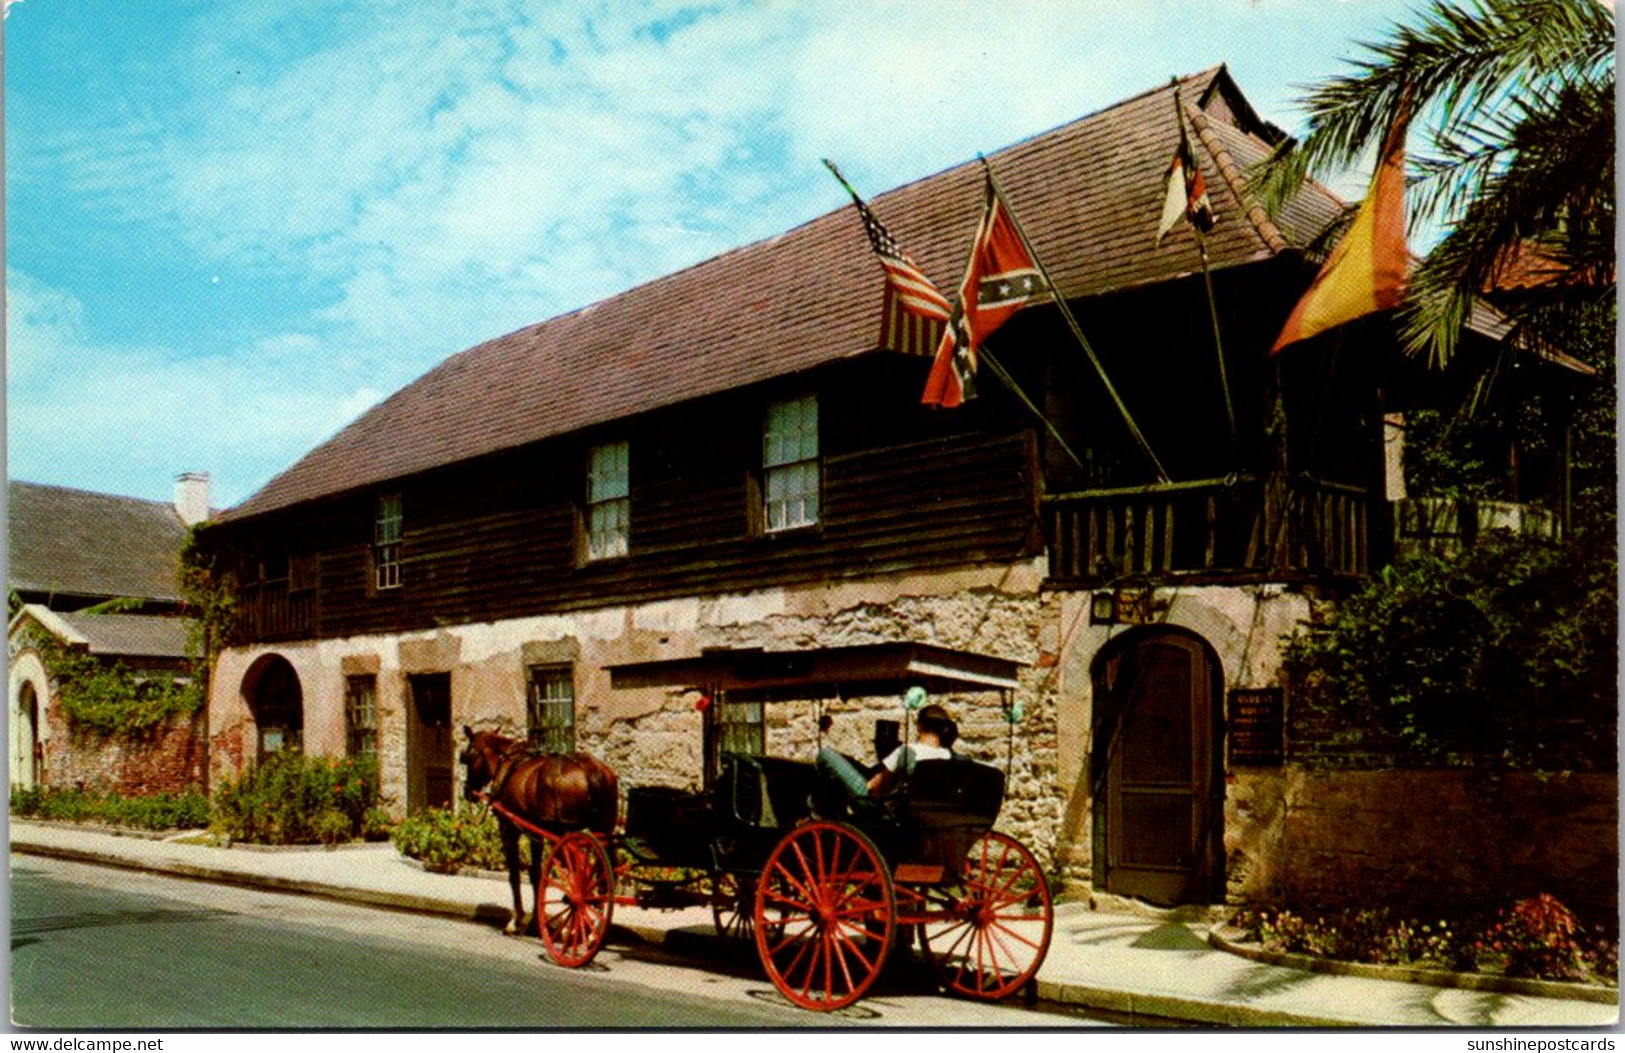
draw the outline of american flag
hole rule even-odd
[[[895,239],[831,162],[825,159],[826,165],[849,193],[863,221],[868,238],[886,276],[879,346],[904,353],[927,355],[934,353],[951,312],[951,304],[902,250]]]

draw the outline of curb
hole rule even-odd
[[[341,885],[332,885],[309,879],[291,879],[173,861],[152,865],[115,854],[82,849],[14,841],[9,845],[13,853],[38,856],[274,892],[309,895],[325,899],[412,913],[424,913],[497,926],[505,925],[511,917],[510,908],[496,904],[471,905],[430,896],[376,891]],[[664,944],[669,931],[660,927],[615,919],[610,929],[648,944]]]
[[[1342,1028],[1371,1027],[1368,1020],[1315,1015],[1177,995],[1090,986],[1039,979],[1037,983],[1038,997],[1051,1001],[1152,1020],[1157,1019],[1217,1027],[1246,1028]]]
[[[1474,973],[1460,973],[1443,970],[1340,961],[1295,953],[1274,951],[1244,944],[1222,933],[1220,926],[1209,930],[1208,943],[1216,949],[1259,963],[1293,968],[1308,972],[1364,978],[1445,988],[1524,995],[1616,1006],[1620,1003],[1619,990],[1577,984]],[[1224,926],[1232,934],[1240,931],[1228,926]]]

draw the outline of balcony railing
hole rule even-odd
[[[1417,551],[1452,552],[1475,545],[1480,538],[1499,532],[1552,541],[1562,537],[1559,516],[1550,510],[1534,505],[1488,499],[1413,497],[1397,501],[1395,520],[1395,549],[1401,553]]]
[[[274,640],[296,638],[313,635],[315,627],[316,593],[312,589],[290,590],[288,582],[284,579],[240,586],[237,593],[236,630],[240,637],[253,640]]]
[[[1313,479],[1270,482],[1257,476],[1055,495],[1045,498],[1053,580],[1088,584],[1126,577],[1278,579],[1284,577],[1364,575],[1369,571],[1371,495],[1361,488]]]

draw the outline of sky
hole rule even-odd
[[[1415,0],[869,0],[582,2],[571,0],[146,0],[4,0],[6,461],[9,478],[166,500],[179,472],[209,471],[217,508],[237,504],[372,405],[457,351],[793,227],[849,202],[818,160],[830,156],[868,197],[1223,62],[1262,116],[1294,134],[1303,128],[1295,101],[1406,17]]]

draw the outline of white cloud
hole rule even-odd
[[[16,271],[7,271],[7,402],[26,411],[7,413],[7,472],[13,477],[165,498],[174,475],[185,470],[209,470],[214,477],[216,502],[237,502],[300,454],[378,400],[378,390],[346,380],[323,354],[320,343],[307,335],[289,334],[267,338],[247,353],[180,354],[167,347],[119,345],[86,330],[82,305],[72,296]],[[105,481],[110,475],[125,482],[115,487]]]

